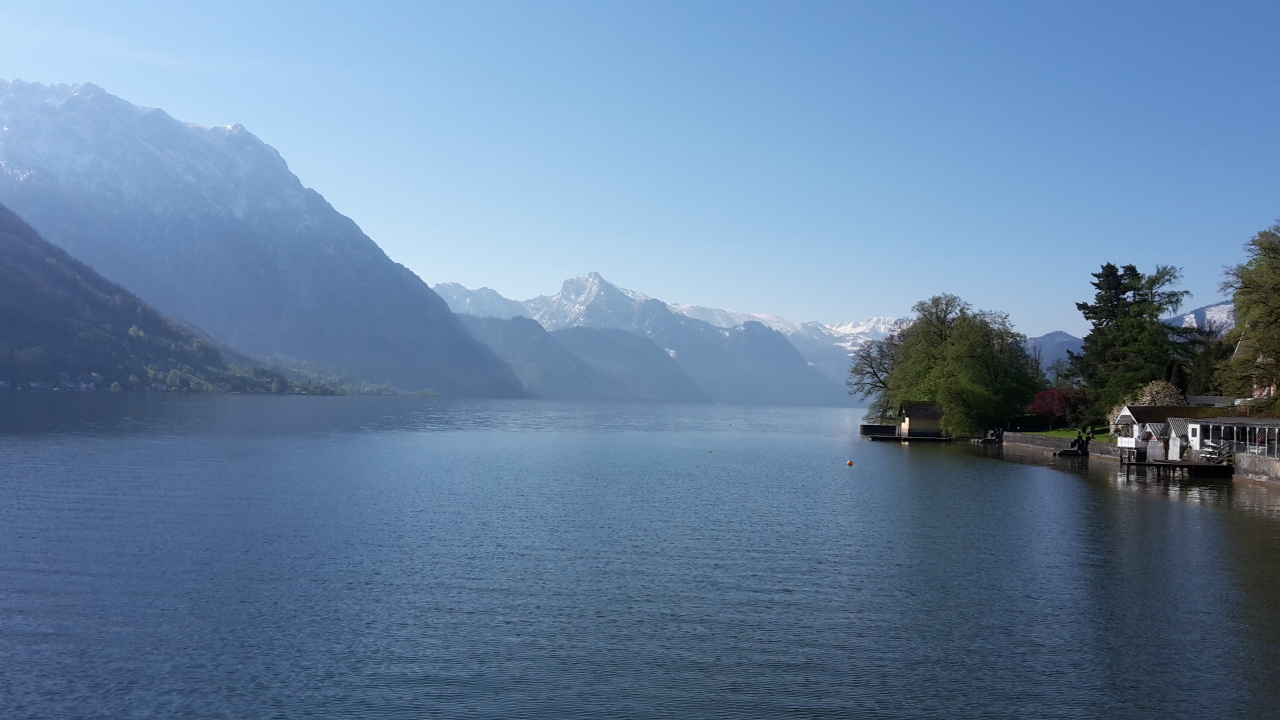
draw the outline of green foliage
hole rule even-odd
[[[1096,293],[1092,303],[1077,303],[1077,307],[1094,328],[1084,339],[1080,354],[1070,353],[1072,368],[1079,377],[1089,400],[1092,415],[1098,417],[1142,386],[1154,380],[1185,380],[1183,367],[1187,358],[1187,347],[1178,340],[1183,331],[1162,323],[1161,318],[1178,309],[1189,292],[1170,289],[1180,278],[1179,270],[1169,266],[1158,266],[1153,273],[1144,276],[1133,264],[1120,268],[1108,262],[1093,276]]]
[[[1275,399],[1275,390],[1280,380],[1280,262],[1280,223],[1257,234],[1245,245],[1248,261],[1227,270],[1223,290],[1232,292],[1236,311],[1236,325],[1224,341],[1234,349],[1233,357],[1221,363],[1215,378],[1227,391],[1243,395],[1260,394]]]
[[[901,402],[910,400],[940,403],[944,412],[942,428],[956,435],[976,435],[985,430],[1002,426],[1009,417],[1021,415],[1036,392],[1044,386],[1043,374],[1025,347],[1026,337],[1014,330],[1006,314],[975,311],[960,298],[944,293],[914,305],[915,318],[898,328],[886,339],[865,344],[857,350],[848,385],[852,392],[872,401],[868,418],[883,419]]]

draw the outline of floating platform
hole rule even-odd
[[[911,442],[951,442],[954,440],[950,437],[928,436],[908,436],[886,435],[864,435],[869,439],[874,441]]]

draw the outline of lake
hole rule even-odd
[[[968,444],[903,446],[860,440],[858,410],[456,401],[392,397],[285,397],[0,393],[0,717],[739,718],[1280,717],[1280,486],[1168,484],[1124,477],[1113,462],[1080,463]]]

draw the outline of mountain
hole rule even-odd
[[[649,339],[624,330],[572,327],[551,332],[551,336],[564,347],[599,371],[617,379],[629,388],[639,400],[681,403],[690,402],[707,402],[708,398],[678,362]]]
[[[599,370],[561,345],[537,321],[522,317],[503,319],[492,317],[462,316],[463,323],[474,336],[494,350],[498,356],[512,366],[530,397],[561,400],[640,400],[640,394],[631,390],[626,384]]]
[[[726,329],[673,311],[665,302],[618,287],[594,272],[584,277],[566,280],[558,294],[533,298],[522,303],[527,313],[550,331],[579,327],[627,331],[649,339],[676,361],[707,397],[716,402],[747,404],[837,405],[849,402],[843,388],[809,364],[784,335],[754,320]]]
[[[890,317],[877,317],[864,321],[829,325],[817,322],[797,322],[776,315],[748,313],[689,305],[671,304],[671,308],[676,312],[726,328],[752,321],[759,322],[785,335],[809,364],[842,385],[847,378],[851,364],[851,354],[854,348],[866,341],[883,339],[891,332],[897,320]]]
[[[758,322],[786,336],[807,363],[838,384],[843,385],[851,364],[850,355],[855,347],[866,341],[882,339],[891,332],[897,320],[889,317],[877,317],[864,321],[830,325],[817,322],[797,322],[778,316],[661,302],[639,293],[606,284],[597,272],[586,277],[568,280],[558,295],[543,296],[522,302],[509,299],[487,288],[470,290],[456,283],[443,283],[433,286],[456,313],[496,317],[526,316],[535,318],[551,329],[577,326],[608,327],[629,330],[640,307],[648,301],[662,304],[675,313],[725,329],[740,327],[747,322]],[[565,297],[575,299],[571,304]]]
[[[232,365],[212,340],[164,316],[120,286],[108,280],[47,241],[9,209],[0,204],[0,379],[8,384],[97,385],[134,389],[156,385],[214,390],[270,391],[272,382],[281,376],[260,369],[257,374]]]
[[[522,303],[507,298],[487,287],[471,290],[457,283],[447,282],[434,285],[432,289],[445,300],[452,311],[457,314],[504,319],[516,317],[528,317],[529,314]]]
[[[1079,353],[1084,341],[1063,331],[1054,331],[1041,336],[1027,339],[1026,345],[1029,352],[1039,352],[1041,368],[1046,370],[1057,360],[1068,360],[1068,351]]]
[[[549,332],[535,320],[525,317],[499,318],[462,315],[462,321],[473,336],[490,346],[505,361],[513,367],[531,398],[586,401],[590,400],[685,402],[707,402],[706,397],[679,364],[650,340],[626,331],[578,327]]]
[[[239,351],[256,356],[296,359],[410,390],[432,388],[447,396],[519,396],[523,391],[513,370],[467,332],[445,302],[412,272],[390,260],[360,228],[292,174],[282,156],[240,125],[206,127],[180,122],[160,110],[135,106],[93,85],[49,85],[0,80],[0,199],[50,240],[165,313],[195,325]]]
[[[1233,302],[1223,302],[1197,308],[1179,316],[1167,318],[1163,321],[1176,326],[1192,328],[1215,328],[1224,333],[1235,327],[1235,310]]]

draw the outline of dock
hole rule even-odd
[[[1164,479],[1216,478],[1229,479],[1233,476],[1233,467],[1229,465],[1220,465],[1204,463],[1183,461],[1121,461],[1127,476],[1132,469],[1143,468],[1145,473],[1153,470],[1157,480]]]
[[[942,436],[909,436],[887,435],[864,435],[864,437],[873,441],[888,441],[905,443],[912,442],[943,442],[948,443],[953,441],[952,437]]]

